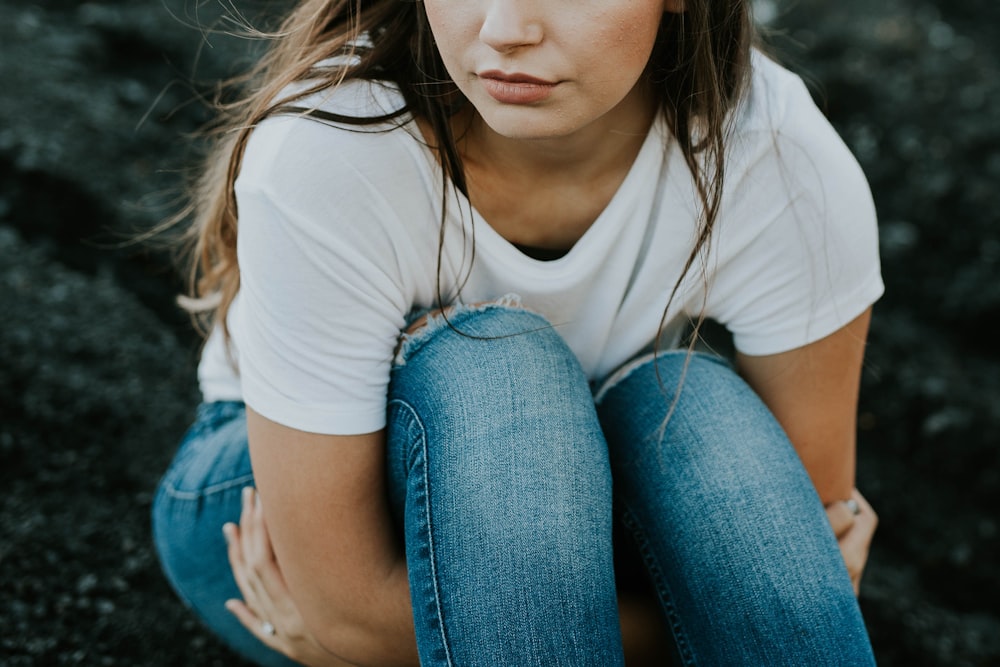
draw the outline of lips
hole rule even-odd
[[[477,74],[487,93],[497,101],[504,104],[530,104],[540,102],[549,96],[558,83],[519,73],[507,73],[496,70],[488,70]]]
[[[552,86],[556,83],[521,73],[505,73],[499,70],[488,70],[478,74],[479,78],[490,79],[509,83],[520,84],[526,84],[545,85]]]

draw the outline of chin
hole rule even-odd
[[[531,109],[523,108],[483,114],[481,111],[480,116],[485,124],[496,134],[512,140],[535,140],[556,139],[571,135],[583,127],[583,123],[573,122],[563,114],[550,109],[543,110],[536,108]]]

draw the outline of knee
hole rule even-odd
[[[638,408],[643,419],[650,421],[680,421],[691,419],[708,424],[716,417],[732,412],[732,397],[747,392],[753,393],[725,360],[710,355],[679,350],[672,350],[643,356],[624,365],[607,378],[596,393],[595,400],[603,416],[627,418],[628,422],[635,422],[628,407]]]
[[[478,494],[486,485],[513,488],[543,485],[559,496],[558,486],[582,484],[581,479],[593,480],[594,493],[601,493],[609,476],[606,445],[595,410],[588,381],[572,351],[545,318],[507,302],[457,308],[450,312],[447,322],[435,315],[405,339],[390,384],[389,420],[390,438],[410,443],[406,461],[417,452],[446,466],[451,488],[473,489]]]
[[[665,454],[673,461],[700,461],[699,465],[738,468],[774,456],[784,460],[793,451],[782,428],[758,396],[725,361],[705,354],[674,351],[651,356],[624,368],[609,379],[598,393],[598,411],[608,437],[622,461],[644,460],[654,453],[661,459]]]
[[[600,404],[606,401],[613,402],[624,393],[640,393],[645,395],[651,392],[672,398],[678,398],[684,390],[690,390],[688,398],[703,396],[747,388],[744,382],[725,359],[712,355],[684,350],[670,350],[661,352],[645,354],[624,364],[602,382],[596,394],[596,401]]]

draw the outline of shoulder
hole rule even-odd
[[[391,85],[380,82],[351,80],[333,89],[313,94],[294,103],[301,113],[280,113],[267,118],[252,130],[243,158],[237,183],[238,191],[261,190],[280,195],[284,193],[299,195],[307,192],[314,195],[333,191],[356,192],[359,183],[385,194],[404,188],[409,179],[421,184],[429,167],[428,156],[415,125],[407,115],[370,124],[353,124],[331,120],[336,117],[378,118],[403,108],[402,96]],[[291,88],[285,92],[289,95],[296,91]]]
[[[801,79],[757,52],[750,89],[734,121],[726,156],[724,195],[713,239],[716,271],[708,311],[734,333],[738,349],[747,354],[772,354],[804,345],[836,330],[858,315],[881,294],[875,205],[861,166],[812,99]]]
[[[874,225],[874,209],[867,180],[858,162],[832,125],[815,103],[801,78],[759,52],[754,52],[752,78],[746,97],[733,120],[726,166],[727,190],[732,197],[739,200],[782,199],[797,206],[806,219],[832,219],[860,216],[859,224]]]
[[[422,267],[433,248],[437,182],[433,159],[423,145],[414,123],[407,118],[367,125],[336,123],[300,114],[280,114],[264,120],[251,132],[235,187],[239,221],[238,248],[241,266],[272,266],[275,262],[302,263],[304,254],[328,266],[358,266],[358,272],[369,274],[376,265],[404,276]],[[332,113],[363,116],[384,115],[399,94],[378,83],[357,80],[296,103]]]
[[[827,187],[843,181],[846,187],[867,189],[867,185],[858,163],[825,115],[814,101],[802,79],[759,51],[753,51],[751,80],[745,99],[734,118],[731,138],[733,165],[736,171],[750,170],[764,162],[776,161],[783,164],[787,183],[801,181],[800,185],[814,187],[822,175]]]
[[[734,130],[739,133],[763,131],[788,130],[800,123],[824,123],[825,119],[813,100],[802,78],[784,67],[765,53],[755,49],[752,53],[750,78],[745,97],[734,120]]]

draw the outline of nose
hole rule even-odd
[[[479,37],[482,42],[500,53],[506,53],[520,47],[538,44],[542,41],[543,35],[542,24],[531,9],[538,0],[495,0],[490,2],[480,30]]]

